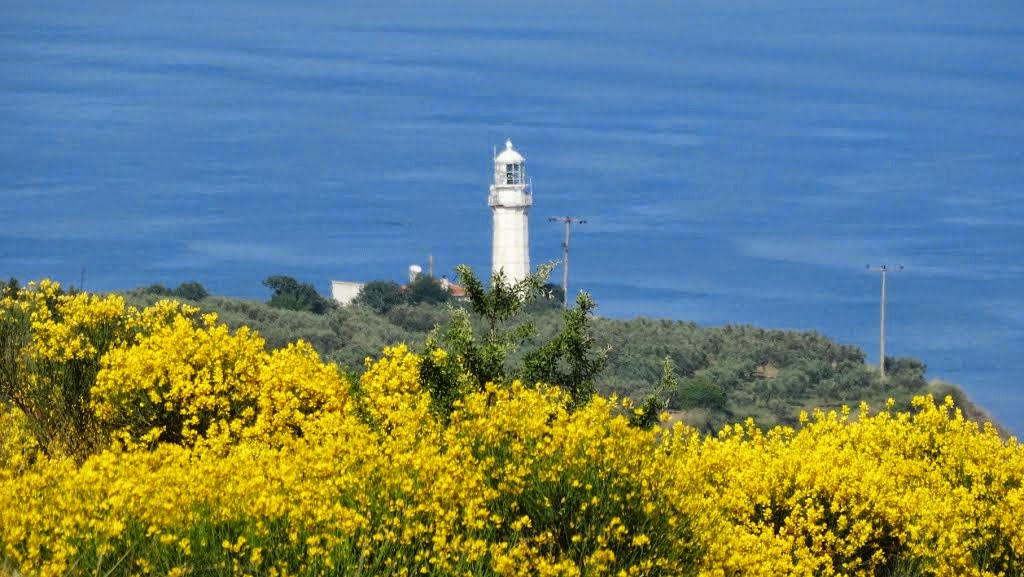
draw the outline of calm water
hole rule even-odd
[[[401,279],[407,266],[433,258],[440,273],[461,262],[489,271],[490,223],[486,200],[492,147],[510,137],[525,154],[536,189],[530,230],[534,263],[560,257],[560,230],[547,216],[573,214],[590,220],[574,232],[571,286],[592,291],[604,316],[670,316],[704,324],[749,323],[770,327],[812,329],[877,354],[878,275],[865,272],[865,264],[904,264],[889,284],[888,353],[917,356],[929,364],[929,376],[957,382],[1018,434],[1024,430],[1024,214],[1018,188],[1024,179],[1024,6],[1018,1],[973,3],[947,2],[741,2],[632,3],[625,11],[580,2],[377,3],[375,7],[275,2],[92,2],[81,4],[0,1],[0,277],[55,278],[96,291],[196,279],[217,293],[264,299],[263,277],[287,273],[329,291],[329,280]]]

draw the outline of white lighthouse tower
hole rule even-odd
[[[514,282],[524,279],[530,273],[529,243],[527,214],[532,202],[532,196],[527,183],[524,165],[526,159],[513,148],[511,140],[507,140],[503,151],[494,157],[494,177],[487,203],[492,209],[493,221],[492,274],[503,270],[507,281]]]

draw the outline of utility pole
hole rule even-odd
[[[572,216],[565,216],[561,217],[549,217],[547,221],[564,223],[565,227],[565,236],[563,244],[563,281],[562,285],[563,291],[563,306],[568,309],[568,279],[569,257],[569,251],[570,229],[572,224],[583,224],[588,221]]]
[[[896,265],[894,268],[884,264],[879,266],[874,267],[867,265],[867,270],[881,273],[881,295],[880,318],[880,358],[879,363],[880,377],[884,382],[885,376],[885,318],[886,296],[886,276],[888,272],[899,272],[904,269],[904,265]]]

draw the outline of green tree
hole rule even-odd
[[[514,283],[508,282],[502,270],[493,274],[490,289],[486,289],[468,266],[460,265],[456,270],[460,282],[464,287],[469,300],[471,311],[479,317],[484,325],[483,334],[477,340],[468,314],[457,310],[453,315],[452,324],[444,331],[442,341],[453,346],[455,352],[463,356],[463,361],[470,373],[481,387],[488,382],[502,383],[509,373],[505,364],[509,354],[520,347],[534,332],[534,326],[528,322],[522,322],[517,318],[526,306],[536,298],[551,269],[549,265],[542,266],[538,272]]]
[[[195,301],[199,301],[205,299],[209,294],[205,288],[201,283],[193,281],[180,283],[173,293],[175,297]]]
[[[917,359],[906,357],[886,357],[885,361],[886,385],[890,387],[897,387],[911,389],[915,389],[920,388],[926,385],[925,376],[927,366],[922,362]]]
[[[393,308],[407,302],[406,295],[398,283],[391,281],[373,281],[365,284],[360,290],[353,303],[366,306],[380,314],[386,314]]]
[[[159,283],[155,283],[138,290],[142,292],[159,296],[164,296],[169,297],[174,296],[174,291]]]
[[[585,291],[577,296],[575,307],[564,311],[564,324],[560,333],[537,350],[527,355],[522,372],[522,378],[530,382],[541,382],[558,385],[571,396],[570,408],[577,408],[587,403],[595,392],[595,379],[604,368],[608,358],[608,350],[598,348],[591,332],[590,324],[596,303]]]
[[[290,276],[277,275],[269,277],[263,281],[263,285],[273,290],[269,303],[272,307],[323,314],[331,307],[330,301],[319,294],[313,285],[306,283],[301,283]]]
[[[575,307],[564,312],[564,323],[560,331],[549,341],[524,356],[521,364],[513,367],[510,358],[536,332],[533,323],[524,319],[523,311],[541,295],[553,265],[543,265],[538,271],[517,282],[509,282],[501,271],[493,275],[488,290],[467,266],[461,264],[456,271],[469,299],[469,310],[453,308],[451,321],[444,328],[436,330],[427,341],[427,352],[421,365],[421,381],[431,393],[437,410],[449,413],[455,401],[470,390],[482,390],[487,383],[503,384],[516,377],[530,383],[544,383],[558,386],[569,395],[569,409],[578,408],[590,400],[595,391],[595,378],[607,362],[607,350],[598,350],[590,330],[590,322],[595,303],[587,293],[579,293]],[[436,358],[430,352],[440,347],[449,353],[448,357]],[[481,329],[478,336],[469,313],[477,315]]]
[[[431,333],[426,344],[427,351],[421,364],[421,381],[431,393],[436,409],[446,414],[451,410],[453,402],[470,390],[482,390],[487,383],[504,383],[517,372],[507,367],[509,355],[534,334],[534,325],[516,318],[538,295],[553,266],[544,264],[538,271],[517,282],[509,282],[500,270],[492,276],[490,289],[486,288],[467,265],[459,265],[456,270],[459,281],[466,289],[470,311],[453,307],[451,319],[445,327],[440,327]],[[439,360],[429,353],[438,347],[448,351],[449,357]],[[469,311],[479,318],[483,326],[482,334],[477,335]]]
[[[451,298],[449,292],[444,288],[438,280],[426,275],[420,275],[406,286],[406,299],[411,304],[438,304],[447,302]]]
[[[706,374],[702,374],[697,376],[686,378],[678,385],[672,395],[672,403],[682,409],[704,408],[719,411],[725,410],[727,401],[726,389]]]

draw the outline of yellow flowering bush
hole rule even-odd
[[[259,392],[256,403],[256,419],[252,426],[244,431],[247,438],[257,438],[279,444],[292,437],[301,434],[306,423],[315,421],[320,415],[344,412],[349,401],[349,384],[341,378],[335,366],[321,363],[319,356],[310,344],[300,341],[262,357],[259,376]]]
[[[672,464],[703,475],[724,522],[721,567],[738,573],[808,575],[1019,575],[1022,569],[1020,488],[1024,477],[1024,453],[1014,438],[1004,442],[990,425],[983,427],[965,420],[950,398],[937,405],[929,396],[914,399],[916,414],[882,412],[870,418],[865,405],[854,420],[848,412],[816,413],[798,432],[780,427],[764,433],[751,423],[726,428],[717,437],[700,440],[686,431],[674,431],[671,443],[690,455]]]
[[[263,340],[243,328],[232,334],[225,325],[216,324],[216,314],[204,315],[201,326],[182,314],[133,342],[126,342],[110,350],[104,358],[92,392],[92,407],[99,418],[112,426],[122,438],[131,443],[151,444],[158,441],[194,444],[198,437],[217,432],[239,434],[242,428],[255,420],[261,366],[266,356]]]
[[[232,442],[240,438],[258,439],[277,444],[300,433],[307,419],[322,412],[341,411],[346,401],[348,388],[333,365],[322,364],[314,348],[301,341],[267,354],[262,337],[244,327],[232,333],[226,325],[218,323],[215,313],[204,315],[198,324],[190,315],[173,313],[149,315],[155,322],[130,342],[123,342],[106,353],[92,391],[92,407],[99,420],[111,428],[115,437],[129,447],[150,446],[161,441],[192,446],[198,441]],[[189,307],[182,307],[182,313],[195,312]]]
[[[71,295],[63,293],[58,283],[46,280],[30,284],[15,295],[0,298],[0,393],[24,413],[42,451],[51,455],[71,455],[81,460],[105,442],[105,435],[88,406],[89,393],[99,369],[100,359],[108,349],[128,339],[134,330],[137,311],[126,309],[123,299],[117,295],[101,296],[84,293]]]
[[[30,575],[586,575],[839,575],[1020,576],[1024,562],[1024,448],[964,419],[950,400],[917,399],[911,412],[844,411],[803,415],[801,428],[762,430],[749,420],[707,438],[683,425],[645,429],[630,426],[633,404],[597,396],[577,408],[559,387],[512,382],[466,391],[437,405],[422,367],[445,365],[447,352],[435,348],[426,361],[403,346],[389,348],[352,384],[302,342],[268,353],[259,335],[245,329],[231,332],[213,317],[167,301],[138,312],[105,298],[65,298],[36,289],[3,303],[1,326],[24,330],[15,368],[32,377],[40,358],[76,363],[100,355],[86,408],[111,441],[77,460],[69,453],[42,454],[29,414],[10,407],[0,414],[0,573]],[[94,328],[118,327],[105,349]]]
[[[495,566],[519,567],[530,566],[530,559],[545,558],[557,563],[572,562],[558,571],[570,574],[682,574],[693,573],[703,546],[695,537],[697,517],[705,510],[701,494],[678,491],[687,481],[674,482],[663,475],[665,454],[658,450],[658,433],[631,427],[616,400],[597,397],[577,412],[566,411],[571,400],[565,392],[551,386],[527,387],[518,381],[503,389],[490,384],[485,392],[468,396],[452,417],[447,443],[461,447],[477,461],[490,494],[491,530],[500,542],[515,543],[515,548],[496,556]]]

